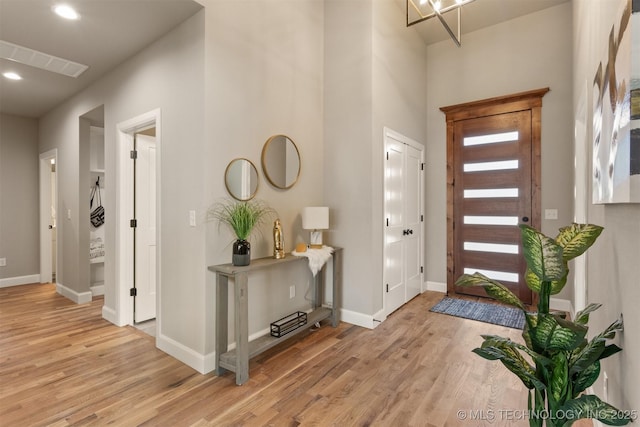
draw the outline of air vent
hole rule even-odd
[[[76,78],[89,68],[88,66],[41,52],[14,44],[6,41],[0,40],[0,57],[5,59],[67,76]]]

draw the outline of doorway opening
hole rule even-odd
[[[58,210],[57,197],[57,178],[58,158],[57,149],[53,149],[39,155],[40,168],[39,166],[40,194],[40,277],[41,283],[56,283],[56,275],[58,272],[58,233],[57,214]]]
[[[161,280],[159,260],[161,247],[159,238],[160,222],[159,208],[160,204],[160,153],[161,141],[160,110],[158,109],[121,123],[117,125],[117,161],[118,165],[117,188],[117,208],[116,245],[118,252],[116,259],[116,276],[117,280],[116,301],[116,324],[123,325],[149,324],[149,321],[155,319],[155,333],[160,331],[160,316],[158,311],[161,295]]]
[[[446,115],[447,129],[447,245],[448,293],[487,297],[483,288],[456,287],[454,282],[464,273],[472,274],[477,271],[504,284],[525,303],[534,305],[533,296],[524,279],[526,269],[518,224],[523,223],[539,229],[541,222],[541,148],[541,116],[542,98],[550,89],[546,88],[522,93],[441,108]]]

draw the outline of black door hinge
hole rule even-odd
[[[386,284],[386,291],[388,294],[389,290],[389,286],[390,285]]]
[[[137,150],[131,150],[130,153],[130,158],[133,159],[137,159]]]
[[[423,273],[424,273],[424,270],[422,265],[420,268],[420,272]]]
[[[134,296],[133,297],[137,296],[137,288],[133,287],[135,288],[130,288],[130,296]]]
[[[132,228],[136,228],[137,226],[137,220],[135,219],[131,219],[130,222],[130,227]]]
[[[386,152],[386,160],[389,160],[389,152]]]
[[[420,221],[423,222],[424,220],[424,216],[423,215],[419,216],[421,217]]]
[[[421,163],[421,170],[424,170],[424,167],[425,163]]]
[[[389,218],[386,218],[386,225],[388,228],[389,224]]]

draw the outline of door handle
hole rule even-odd
[[[408,234],[413,234],[413,230],[411,229],[409,229],[408,232]]]
[[[409,234],[408,229],[407,230],[403,230],[403,236],[405,236]]]
[[[529,219],[527,216],[523,216],[525,217],[522,217],[522,221],[526,223],[527,221],[528,223]]]
[[[49,229],[53,229],[53,226],[51,225],[48,226]]]

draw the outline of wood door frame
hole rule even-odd
[[[532,148],[531,159],[532,165],[531,202],[532,214],[530,225],[540,230],[541,222],[541,119],[542,97],[550,90],[548,87],[519,93],[449,106],[439,108],[446,114],[447,136],[447,146],[446,150],[447,162],[447,293],[455,294],[454,260],[454,168],[454,125],[456,121],[527,110],[531,110],[531,138]],[[536,304],[537,294],[534,293],[532,304]]]

